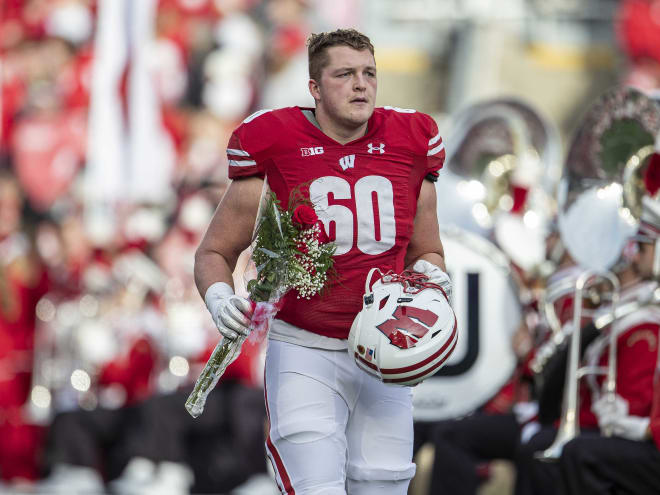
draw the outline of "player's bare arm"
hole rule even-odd
[[[414,230],[407,251],[405,259],[405,266],[411,270],[417,260],[423,259],[439,267],[446,272],[444,256],[444,251],[440,236],[437,216],[436,203],[436,195],[435,186],[430,182],[425,180],[422,184],[417,204],[417,210],[414,222]]]
[[[263,179],[256,177],[233,180],[219,205],[201,242],[195,254],[194,274],[196,286],[203,298],[208,288],[216,282],[224,282],[233,286],[232,279],[232,273],[241,252],[250,245],[263,185]]]

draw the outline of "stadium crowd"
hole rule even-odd
[[[182,404],[219,338],[193,282],[193,254],[228,183],[225,147],[233,129],[249,114],[261,108],[313,103],[300,79],[307,69],[305,40],[312,31],[330,27],[316,17],[312,0],[35,0],[4,0],[0,8],[0,440],[0,489],[68,493],[110,490],[120,493],[182,493],[240,493],[241,484],[262,482],[260,495],[272,492],[264,453],[263,344],[247,344],[210,397],[206,413],[197,421],[189,417]],[[158,140],[153,142],[167,166],[157,182],[167,184],[162,195],[115,195],[108,219],[88,214],[97,194],[87,175],[92,142],[103,152],[118,152],[99,144],[90,123],[100,9],[121,3],[120,24],[139,13],[136,4],[153,9],[153,38],[148,46],[148,68],[157,105]],[[545,426],[557,427],[558,409],[539,422],[538,409],[524,410],[522,421],[516,405],[531,402],[533,375],[529,365],[542,342],[532,331],[541,317],[536,313],[516,337],[517,372],[509,383],[471,421],[501,421],[512,430],[501,430],[517,448],[521,437],[529,439]],[[653,94],[660,86],[660,60],[656,2],[629,0],[623,2],[617,33],[629,62],[621,81]],[[465,454],[463,488],[476,486],[488,478],[491,459],[514,458],[513,452],[475,452],[469,440],[475,424],[448,422],[419,429],[419,442],[436,442],[436,456]],[[118,102],[118,124],[127,136],[132,126],[132,80],[137,61],[127,55],[112,91]],[[458,479],[459,469],[438,460],[431,485],[440,491],[449,473]],[[565,251],[552,249],[558,233],[554,229],[548,237],[548,253],[559,253],[556,268],[575,268]],[[527,467],[532,461],[529,456],[515,459],[522,475],[546,477]],[[562,324],[569,319],[563,299],[556,300]],[[515,267],[533,290],[539,279]],[[529,311],[539,313],[539,300],[532,301]],[[119,140],[128,155],[131,140]],[[534,482],[524,478],[518,486],[532,486]],[[244,283],[240,272],[235,281],[238,288]]]
[[[233,127],[265,100],[281,98],[287,87],[269,85],[304,48],[309,31],[308,2],[295,0],[161,0],[154,2],[153,39],[149,45],[149,68],[158,101],[161,146],[170,151],[171,168],[164,200],[120,197],[112,204],[116,214],[112,225],[91,225],[85,215],[86,203],[93,194],[85,180],[94,61],[98,46],[94,44],[103,2],[92,0],[6,0],[0,8],[1,103],[0,166],[0,432],[0,478],[10,487],[48,479],[48,489],[56,490],[58,475],[74,490],[72,471],[91,486],[116,478],[128,466],[130,475],[154,479],[170,465],[175,479],[192,486],[192,472],[176,466],[193,466],[196,490],[228,490],[266,468],[262,444],[263,419],[261,347],[245,351],[223,379],[221,414],[215,417],[222,425],[195,424],[182,407],[187,393],[217,341],[217,333],[192,282],[193,252],[228,182],[225,146]],[[121,125],[130,128],[130,87],[132,64],[129,56],[115,90],[121,109]],[[167,447],[157,443],[163,438],[154,427],[151,445],[135,435],[137,424],[154,426],[158,418],[178,425]],[[253,449],[255,430],[257,451],[246,467],[235,454]],[[256,399],[252,423],[239,404]],[[160,397],[174,394],[167,413]]]

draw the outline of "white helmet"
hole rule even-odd
[[[366,280],[363,307],[354,320],[348,338],[348,350],[361,368],[384,382],[402,385],[414,385],[437,372],[447,360],[456,346],[458,335],[456,317],[446,295],[440,286],[429,282],[425,275],[416,272],[404,271],[401,275],[390,272],[384,275],[375,267],[369,273]],[[370,288],[372,275],[376,270],[383,276]]]

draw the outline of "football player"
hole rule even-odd
[[[229,176],[233,181],[220,204],[196,253],[195,270],[196,284],[223,337],[231,340],[249,331],[251,302],[234,294],[231,275],[239,253],[249,245],[265,178],[285,209],[292,190],[305,183],[317,213],[337,247],[334,264],[340,279],[330,285],[326,295],[304,300],[289,292],[270,329],[265,371],[265,396],[270,425],[265,446],[282,493],[324,495],[355,494],[404,495],[416,468],[412,461],[413,427],[410,387],[386,384],[359,369],[347,351],[347,338],[353,319],[361,309],[365,278],[371,267],[398,272],[411,267],[450,293],[451,283],[445,271],[443,247],[439,235],[434,184],[445,158],[444,146],[434,119],[418,111],[388,107],[376,108],[377,74],[373,45],[366,36],[350,28],[312,35],[308,41],[309,90],[315,101],[315,108],[288,107],[276,110],[262,110],[248,117],[234,132],[228,144]]]

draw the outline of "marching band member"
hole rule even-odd
[[[182,405],[192,389],[191,381],[195,378],[217,344],[217,332],[211,318],[198,310],[204,307],[195,288],[192,275],[194,253],[213,210],[213,200],[204,192],[182,196],[175,222],[154,250],[154,258],[167,277],[169,286],[175,289],[168,291],[162,301],[163,310],[167,317],[166,356],[188,363],[189,371],[175,390],[162,390],[137,406],[132,421],[124,435],[123,443],[129,460],[119,477],[109,483],[114,493],[132,495],[152,493],[184,494],[190,491],[228,493],[242,483],[251,486],[259,482],[260,493],[267,494],[277,489],[267,474],[264,445],[265,408],[263,402],[263,344],[246,342],[239,356],[228,368],[206,403],[206,414],[194,420]],[[247,251],[240,258],[234,277],[234,284],[240,294],[246,293],[242,276],[248,258]]]
[[[648,415],[650,411],[651,382],[657,359],[657,338],[660,321],[660,312],[651,307],[648,311],[637,311],[614,322],[592,341],[584,351],[585,361],[590,365],[607,366],[607,349],[610,331],[617,332],[616,386],[619,396],[617,403],[625,402],[630,405],[630,412],[636,415]],[[556,494],[561,485],[559,464],[551,462],[544,462],[535,458],[536,454],[551,445],[556,436],[557,428],[543,428],[527,442],[517,453],[516,462],[517,474],[515,495],[531,495]],[[656,281],[648,281],[654,258],[643,242],[638,250],[627,246],[624,256],[630,256],[630,262],[623,264],[617,275],[621,285],[620,304],[649,298],[656,286]],[[580,400],[579,423],[586,435],[597,431],[605,425],[592,414],[592,402],[597,412],[605,400],[600,397],[600,383],[590,376],[588,386],[584,380],[580,384]],[[596,314],[605,314],[611,311],[611,307],[601,307]]]
[[[545,226],[548,209],[538,207],[553,189],[553,174],[561,165],[561,161],[555,158],[560,145],[553,127],[544,116],[526,102],[515,99],[492,99],[467,108],[453,121],[453,148],[448,156],[448,167],[451,172],[437,187],[440,198],[457,197],[452,209],[439,207],[438,214],[441,222],[451,223],[489,238],[506,254],[509,270],[517,288],[522,314],[521,324],[507,314],[513,336],[509,341],[513,364],[511,376],[505,378],[507,382],[492,390],[494,394],[472,414],[433,422],[417,421],[415,425],[415,441],[418,446],[428,441],[436,447],[429,493],[474,494],[489,475],[490,461],[497,459],[512,459],[520,439],[521,430],[537,413],[529,361],[541,336],[538,295],[548,272],[569,257],[563,249],[556,229],[548,235],[545,228],[533,228],[523,220],[528,211],[542,219],[540,223]],[[486,192],[483,200],[470,200],[465,197],[460,185],[467,177],[482,184]],[[482,201],[489,213],[490,224],[476,220],[472,201]],[[498,322],[488,321],[486,331],[493,334]],[[560,316],[564,311],[563,302],[557,301],[556,313]],[[536,182],[533,178],[542,176],[549,180]]]
[[[0,479],[12,482],[34,480],[38,477],[37,455],[43,440],[44,428],[29,423],[22,406],[29,397],[31,376],[34,355],[35,308],[37,302],[46,290],[49,282],[43,265],[35,253],[24,222],[21,218],[24,198],[16,178],[10,173],[0,170],[0,439]]]
[[[660,128],[659,124],[660,106],[642,93],[629,87],[616,87],[597,98],[587,111],[575,133],[565,161],[560,199],[562,240],[579,265],[596,269],[605,276],[588,280],[589,290],[600,292],[599,298],[602,302],[608,295],[595,283],[604,278],[616,285],[615,294],[622,308],[628,308],[647,298],[654,290],[653,282],[645,279],[644,272],[649,262],[634,239],[633,221],[641,216],[642,185],[649,190],[656,176],[641,168]],[[520,448],[516,456],[516,495],[556,494],[560,485],[560,471],[556,460],[559,448],[571,434],[572,426],[578,423],[584,431],[598,429],[598,421],[591,411],[591,403],[599,398],[594,392],[598,387],[594,378],[579,381],[579,396],[567,396],[559,428],[543,428]],[[634,321],[622,318],[617,304],[618,317],[607,327],[602,318],[610,318],[614,309],[612,304],[600,302],[600,308],[589,315],[583,310],[582,316],[593,316],[593,323],[585,325],[584,319],[571,331],[579,344],[586,362],[603,366],[608,359],[601,357],[607,346],[602,343],[609,338],[619,340],[617,362],[612,364],[611,372],[617,371],[616,388],[622,397],[638,407],[640,395],[630,379],[630,363],[626,361],[634,358],[637,348],[625,344],[625,332],[634,332]],[[572,389],[581,372],[578,364],[571,359],[566,378]],[[639,377],[647,377],[649,390],[653,367],[639,371]],[[625,211],[629,213],[628,221],[623,221]],[[608,241],[594,243],[597,237]],[[579,409],[574,405],[580,399]],[[561,437],[555,443],[558,431]],[[622,202],[628,207],[624,212]]]
[[[562,479],[567,494],[592,495],[610,493],[656,494],[660,492],[660,391],[660,357],[658,342],[660,331],[660,306],[655,302],[624,318],[613,327],[617,334],[617,395],[613,401],[603,394],[591,405],[601,430],[611,430],[612,437],[583,434],[568,442],[564,447],[560,461]],[[660,237],[660,203],[645,197],[639,235],[639,263],[637,267],[640,277],[658,279],[658,267],[653,263],[660,253],[654,253],[658,247],[656,242]],[[599,389],[596,383],[592,392],[598,395]],[[602,350],[603,344],[598,344],[597,349]]]
[[[536,344],[518,345],[516,341],[521,333],[530,333],[528,338],[535,342],[537,333],[549,333],[546,322],[538,324],[534,329],[521,328],[514,337],[514,348],[520,360],[519,369],[513,379],[502,388],[495,398],[475,414],[461,418],[434,423],[432,437],[435,448],[435,454],[429,494],[476,494],[480,484],[484,481],[484,463],[497,459],[513,460],[521,441],[521,435],[530,436],[538,430],[538,408],[534,390],[528,390],[532,379],[528,366],[530,357],[537,349],[529,347]],[[551,231],[546,240],[548,257],[554,256],[553,260],[548,259],[557,269],[547,280],[546,294],[559,294],[553,299],[554,313],[562,326],[572,317],[572,290],[579,271],[567,251],[561,248],[561,241],[556,231]],[[513,405],[506,410],[498,409],[498,402],[510,404],[511,400],[501,400],[507,389],[514,389]]]
[[[106,481],[117,477],[126,461],[127,452],[123,440],[128,428],[135,420],[137,406],[155,392],[156,378],[161,370],[162,363],[159,343],[163,342],[164,320],[158,307],[158,297],[148,278],[152,271],[137,263],[145,260],[152,241],[123,233],[123,237],[117,236],[116,251],[107,247],[93,256],[79,255],[78,282],[67,287],[59,286],[50,294],[59,312],[63,308],[76,308],[68,324],[63,324],[56,319],[40,328],[41,333],[50,335],[45,344],[64,377],[82,370],[90,380],[86,390],[72,389],[68,381],[52,380],[49,385],[54,415],[48,434],[42,461],[45,476],[38,484],[37,489],[50,493],[99,492],[104,490]],[[71,224],[71,231],[65,237],[67,250],[84,252],[82,230]],[[85,300],[93,301],[98,309],[86,314],[80,310]],[[70,222],[79,222],[82,216],[76,215]],[[65,348],[62,341],[74,343]]]

